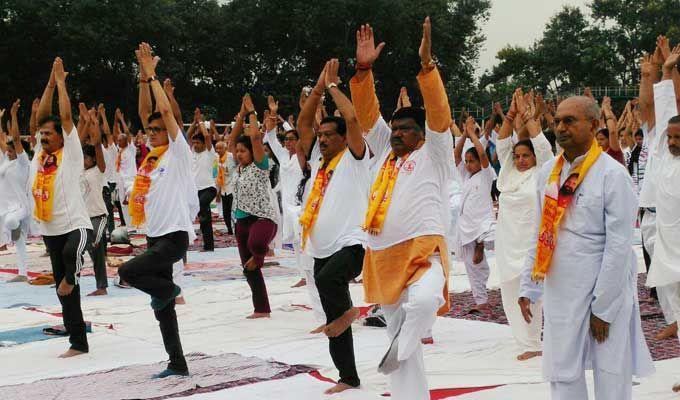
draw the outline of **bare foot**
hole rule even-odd
[[[253,319],[266,318],[270,318],[270,313],[259,313],[255,312],[245,318],[249,319]]]
[[[334,386],[326,390],[326,391],[323,393],[328,395],[331,394],[339,393],[345,391],[345,390],[354,389],[354,387],[348,385],[343,383],[339,383]]]
[[[490,305],[488,303],[484,303],[482,304],[476,305],[469,309],[470,310],[466,313],[469,314],[475,314],[473,313],[485,314],[490,315],[492,312]]]
[[[6,251],[7,249],[7,245],[5,244],[0,246],[0,251]]]
[[[359,315],[359,308],[353,307],[347,311],[341,316],[329,324],[324,328],[324,333],[329,337],[335,337],[339,336],[343,333],[350,327],[352,323]]]
[[[517,356],[518,361],[524,361],[535,357],[542,356],[542,351],[537,351],[533,352],[531,351],[527,351]]]
[[[677,336],[678,328],[677,322],[674,322],[674,323],[668,326],[654,337],[655,340],[663,340],[675,337]]]
[[[297,283],[290,287],[294,288],[306,286],[306,280],[305,278],[301,278]]]
[[[316,328],[311,331],[310,330],[310,334],[317,334],[321,333],[325,330],[326,326],[325,324]]]
[[[244,266],[246,270],[251,271],[253,271],[257,269],[257,266],[255,261],[253,257],[251,257],[246,263]]]
[[[677,384],[674,384],[673,389],[672,387],[673,392],[680,392],[680,383],[675,383]]]
[[[13,278],[7,281],[7,283],[13,283],[28,282],[28,277],[23,275],[18,275]]]
[[[425,338],[421,338],[421,343],[424,345],[429,345],[434,344],[434,342],[433,337],[429,337]]]
[[[106,287],[101,289],[98,289],[88,294],[87,296],[99,296],[108,295]]]
[[[179,296],[175,298],[175,304],[178,305],[185,305],[186,303],[186,302],[183,296]]]
[[[61,354],[58,358],[68,358],[81,355],[87,353],[73,349],[70,349],[65,352],[66,353]]]
[[[479,243],[475,246],[473,258],[472,260],[474,265],[480,264],[483,261],[484,257],[484,245],[483,243]]]

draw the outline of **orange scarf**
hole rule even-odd
[[[302,237],[302,248],[304,249],[307,240],[315,223],[317,217],[328,185],[336,167],[346,150],[346,148],[335,156],[327,163],[323,160],[314,180],[312,189],[307,201],[304,211],[299,220],[303,230]]]
[[[34,216],[38,221],[45,222],[51,221],[52,217],[55,188],[54,188],[57,175],[58,169],[61,164],[63,152],[63,147],[54,153],[50,154],[43,149],[38,156],[38,170],[32,188],[32,192],[35,202]]]
[[[381,232],[392,197],[392,192],[394,187],[401,167],[408,158],[410,153],[405,155],[402,159],[401,163],[397,164],[397,156],[391,151],[388,157],[383,164],[376,180],[371,187],[371,194],[369,200],[369,204],[363,228],[368,234],[376,235]]]
[[[219,157],[219,164],[217,168],[217,173],[216,184],[219,189],[223,189],[224,185],[226,182],[225,176],[226,168],[227,168],[225,162],[226,162],[228,153],[226,152],[225,151],[224,155]]]
[[[137,172],[134,182],[129,203],[129,211],[131,218],[131,222],[133,226],[138,227],[144,224],[146,220],[145,209],[146,197],[150,189],[151,181],[151,173],[159,164],[161,159],[168,148],[168,145],[164,145],[153,148],[146,156]]]
[[[558,156],[546,186],[541,222],[539,231],[535,261],[532,272],[532,281],[542,281],[548,273],[556,244],[559,227],[562,219],[573,198],[574,193],[585,177],[592,165],[596,162],[602,151],[594,139],[584,160],[580,165],[576,166],[560,188],[559,184],[561,173],[565,160],[563,153]]]
[[[122,156],[123,152],[127,149],[121,148],[118,151],[117,157],[116,160],[116,172],[120,172],[122,160]]]

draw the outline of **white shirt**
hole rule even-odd
[[[122,194],[124,188],[125,195],[129,195],[132,189],[137,170],[136,165],[136,147],[130,142],[127,147],[122,150],[120,168],[117,172],[118,183],[116,188],[120,188]],[[116,155],[116,159],[120,150],[121,149],[117,148]],[[113,165],[116,166],[115,160]],[[123,196],[121,196],[121,202],[122,200]]]
[[[169,147],[161,159],[159,165],[150,173],[151,183],[145,205],[147,236],[158,237],[177,231],[186,231],[189,235],[189,243],[193,242],[196,237],[193,227],[193,221],[198,211],[198,194],[191,175],[192,158],[190,148],[180,130],[174,140],[169,136]]]
[[[117,149],[115,145],[112,144],[107,147],[102,146],[102,150],[106,166],[104,174],[104,181],[113,183],[117,182],[116,173],[116,165]]]
[[[462,197],[458,221],[457,238],[459,246],[463,246],[476,240],[483,234],[489,231],[494,223],[493,206],[491,196],[491,188],[496,175],[492,167],[483,168],[478,172],[471,176],[467,170],[463,159],[456,168],[463,182]]]
[[[450,166],[452,162],[453,140],[450,132],[439,133],[426,129],[425,143],[406,158],[397,158],[396,165],[399,169],[392,196],[381,233],[377,235],[368,235],[368,246],[375,250],[381,250],[420,236],[433,235],[445,236],[449,223],[449,186],[447,182],[452,179]],[[388,148],[377,150],[383,156],[376,168],[380,170],[390,152],[389,139],[392,131],[380,117],[369,135],[381,135],[388,140],[373,140],[387,143]]]
[[[218,157],[213,148],[209,150],[205,150],[199,153],[192,151],[191,153],[192,167],[192,175],[196,186],[198,190],[206,189],[211,187],[215,187],[216,170],[214,169],[219,161]]]
[[[370,181],[370,153],[367,146],[362,159],[357,160],[348,148],[344,153],[336,167],[328,185],[315,222],[305,248],[306,253],[315,258],[324,258],[328,257],[345,247],[359,244],[363,245],[366,241],[366,234],[362,229],[363,224],[368,205],[368,196]],[[314,180],[321,163],[317,159],[312,162],[312,171],[310,181]]]
[[[64,144],[61,163],[58,167],[55,178],[51,221],[38,223],[44,236],[55,236],[62,235],[81,228],[92,230],[92,227],[80,189],[80,179],[83,169],[83,155],[81,145],[75,125],[70,133],[63,132]],[[39,154],[42,149],[40,142],[40,137],[37,138],[36,154],[31,165],[31,188],[35,180],[39,169]]]
[[[82,174],[80,184],[81,190],[88,214],[90,218],[108,214],[103,198],[102,189],[105,184],[105,173],[102,173],[97,166],[95,166],[89,169],[85,169]]]
[[[24,207],[28,210],[29,204],[28,188],[27,186],[30,170],[30,162],[25,151],[18,154],[15,160],[9,160],[4,153],[0,153],[0,189],[2,193],[0,196],[0,216],[8,212]]]

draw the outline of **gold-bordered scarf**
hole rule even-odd
[[[162,146],[154,147],[146,156],[140,166],[136,174],[129,202],[129,212],[131,219],[131,224],[136,227],[143,225],[146,220],[145,209],[146,197],[150,189],[151,181],[151,172],[160,164],[160,160],[168,149],[168,144]]]
[[[544,203],[538,237],[536,255],[532,273],[532,281],[542,281],[548,273],[557,240],[558,230],[562,219],[573,198],[574,193],[585,177],[592,165],[596,162],[602,151],[597,142],[593,140],[583,162],[575,168],[560,188],[559,183],[565,160],[563,153],[558,156],[547,183],[544,198]]]
[[[63,153],[63,148],[62,148],[53,153],[48,153],[42,149],[38,156],[38,170],[32,188],[32,192],[35,202],[34,216],[38,221],[45,222],[50,222],[52,218],[53,208],[53,204],[55,189],[55,185],[58,169],[61,164]]]
[[[375,235],[379,234],[382,230],[388,209],[392,199],[392,192],[394,187],[401,167],[409,157],[410,153],[404,156],[401,163],[397,163],[398,157],[391,151],[389,155],[383,164],[377,177],[371,188],[371,192],[369,200],[369,204],[364,223],[363,229],[370,234]]]
[[[302,214],[299,220],[302,228],[302,248],[304,249],[307,240],[316,221],[328,185],[337,165],[347,149],[344,149],[336,155],[327,163],[322,159],[321,165],[314,179],[313,186]]]
[[[226,165],[225,163],[227,159],[228,154],[226,151],[223,156],[219,156],[217,168],[217,173],[216,184],[219,189],[222,190],[226,182],[225,175],[226,169]]]

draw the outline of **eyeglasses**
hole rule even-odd
[[[149,127],[145,130],[149,133],[155,133],[155,134],[163,132],[167,130],[168,129],[157,127]]]

